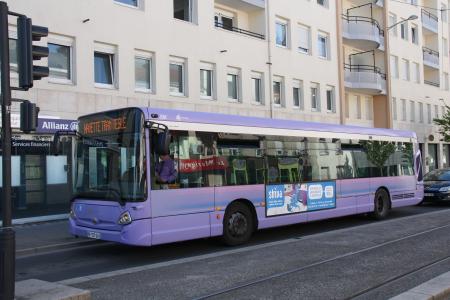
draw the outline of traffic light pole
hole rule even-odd
[[[2,128],[1,132],[2,150],[2,177],[3,182],[2,189],[2,201],[1,205],[2,211],[2,226],[0,229],[0,299],[14,299],[15,277],[15,233],[12,227],[11,174],[11,100],[9,46],[8,17],[8,5],[4,2],[0,2],[0,59],[1,91],[1,104]]]

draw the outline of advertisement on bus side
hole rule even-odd
[[[266,216],[275,216],[292,214],[311,211],[315,211],[327,209],[332,209],[336,207],[336,185],[335,181],[325,181],[323,182],[312,182],[297,184],[287,184],[267,185],[265,198],[266,204]]]

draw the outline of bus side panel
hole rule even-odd
[[[209,214],[214,210],[214,187],[206,187],[204,188],[196,188],[157,190],[153,190],[150,197],[152,221],[152,244],[158,244],[205,237],[210,237],[210,221]]]
[[[378,188],[382,186],[387,188],[391,198],[392,208],[404,206],[417,204],[421,200],[419,190],[417,190],[416,182],[416,178],[414,175],[412,176],[384,177],[372,178],[371,183],[373,193],[375,193]]]
[[[371,195],[370,178],[360,178],[358,179],[353,179],[339,180],[341,188],[340,198],[345,199],[353,199],[354,203],[349,202],[346,204],[350,207],[353,206],[355,210],[354,209],[354,214],[366,212],[369,208],[373,209],[373,201],[371,201],[372,196]]]

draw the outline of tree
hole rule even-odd
[[[382,141],[360,141],[361,146],[362,145],[366,152],[368,161],[369,161],[378,168],[379,168],[381,176],[383,176],[383,168],[386,162],[389,158],[395,151],[396,147],[394,143],[390,142]]]
[[[433,120],[435,124],[439,126],[439,132],[442,136],[445,142],[450,142],[450,106],[446,105],[445,106],[445,111],[442,117],[443,118],[436,118]]]

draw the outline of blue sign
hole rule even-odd
[[[73,131],[78,129],[78,123],[76,120],[58,119],[53,119],[39,118],[38,121],[38,126],[36,131],[39,133],[54,133],[58,131]]]
[[[314,211],[326,209],[331,209],[336,207],[336,185],[334,181],[328,181],[326,182],[314,182],[298,184],[270,185],[266,186],[266,216],[272,216],[283,215],[310,211]]]

